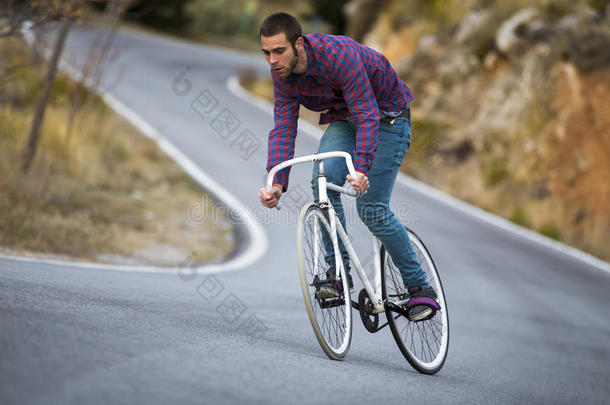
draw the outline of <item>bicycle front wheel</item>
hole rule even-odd
[[[449,338],[449,328],[447,306],[441,281],[436,267],[429,252],[419,237],[411,229],[406,228],[411,242],[419,263],[426,273],[426,277],[431,286],[433,286],[438,296],[438,301],[440,308],[432,318],[417,322],[413,322],[403,315],[386,308],[386,314],[390,328],[396,342],[407,361],[418,371],[425,374],[434,374],[442,368],[447,357]],[[404,300],[407,296],[399,269],[395,265],[387,251],[382,246],[381,253],[382,283],[382,297],[385,302],[396,302]]]
[[[345,267],[341,266],[340,275],[337,285],[337,296],[320,298],[319,290],[320,280],[326,280],[326,272],[330,266],[324,261],[325,251],[322,234],[324,230],[330,234],[331,227],[328,218],[328,214],[316,204],[312,203],[302,208],[299,218],[297,235],[298,263],[301,283],[306,309],[315,335],[323,350],[330,359],[337,360],[343,360],[350,348],[352,329],[352,317],[350,291],[346,281]],[[333,248],[338,250],[338,245]]]

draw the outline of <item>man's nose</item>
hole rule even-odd
[[[275,64],[277,62],[277,58],[272,55],[270,55],[269,60],[270,64]]]

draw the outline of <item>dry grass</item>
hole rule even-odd
[[[201,191],[179,167],[159,150],[153,142],[144,138],[125,121],[116,115],[97,97],[89,95],[89,102],[79,111],[71,136],[67,136],[69,107],[77,85],[64,78],[58,78],[46,114],[38,152],[30,173],[25,176],[20,173],[21,157],[27,137],[33,109],[41,88],[40,75],[42,68],[34,64],[25,44],[17,38],[0,40],[0,59],[9,63],[25,63],[14,74],[2,76],[3,85],[0,91],[0,230],[0,245],[4,251],[42,253],[82,259],[162,265],[176,265],[187,257],[196,262],[205,262],[225,258],[233,250],[232,229],[223,212],[215,207],[213,201]],[[199,204],[209,217],[195,223],[187,221],[187,210],[194,204]]]

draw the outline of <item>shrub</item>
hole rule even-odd
[[[492,160],[486,171],[485,177],[485,181],[488,186],[493,186],[499,183],[503,180],[508,176],[507,159],[503,157],[499,158],[496,158]]]
[[[514,210],[510,217],[509,216],[509,220],[516,224],[521,226],[528,227],[530,226],[530,222],[525,211],[522,206],[518,205]]]
[[[546,236],[555,240],[560,240],[561,236],[560,230],[559,229],[555,224],[551,222],[547,222],[540,226],[538,232],[545,236]]]

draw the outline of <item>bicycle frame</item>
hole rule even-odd
[[[309,155],[288,160],[277,165],[271,169],[268,175],[266,187],[267,191],[271,191],[273,179],[278,170],[297,164],[319,162],[318,181],[318,194],[320,206],[328,211],[329,220],[331,228],[330,236],[335,252],[335,262],[343,266],[343,262],[340,253],[338,238],[343,242],[354,268],[355,268],[373,305],[372,313],[380,313],[385,311],[384,305],[381,295],[381,274],[380,241],[373,234],[374,274],[374,290],[353,247],[335,212],[334,208],[328,199],[327,190],[328,189],[352,196],[357,197],[358,193],[354,190],[328,183],[324,170],[324,160],[330,158],[341,157],[345,159],[350,174],[355,178],[356,174],[353,164],[351,154],[337,151]],[[342,269],[336,266],[337,277]],[[317,252],[316,257],[321,253]]]

